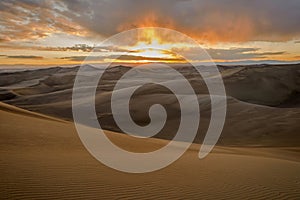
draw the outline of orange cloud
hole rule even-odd
[[[0,42],[16,41],[29,40],[33,40],[46,37],[54,33],[64,33],[72,35],[88,35],[88,31],[86,29],[74,22],[69,18],[53,10],[49,9],[49,7],[40,7],[33,5],[27,4],[23,2],[3,1],[1,3],[4,8],[0,9],[1,23]]]
[[[200,41],[211,43],[222,42],[268,41],[285,41],[300,38],[300,29],[298,23],[300,17],[299,10],[300,3],[296,0],[291,0],[287,2],[279,0],[243,1],[221,1],[209,0],[188,1],[184,0],[144,1],[122,0],[99,1],[95,0],[79,1],[54,0],[50,1],[24,1],[2,0],[0,3],[0,13],[2,20],[0,26],[1,30],[0,37],[0,42],[11,40],[26,39],[34,39],[48,36],[54,33],[61,32],[73,35],[87,36],[94,35],[99,35],[107,37],[124,30],[143,27],[161,27],[174,29],[182,32]]]

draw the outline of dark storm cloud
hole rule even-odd
[[[180,31],[200,40],[211,42],[227,41],[228,42],[240,42],[257,40],[268,41],[284,41],[299,38],[300,32],[299,20],[300,20],[300,0],[290,0],[286,1],[280,0],[254,0],[250,1],[244,0],[237,1],[233,0],[163,0],[142,1],[138,0],[81,0],[40,0],[42,1],[32,0],[19,1],[13,0],[2,0],[0,3],[0,13],[1,17],[0,26],[0,42],[22,39],[34,39],[47,36],[52,33],[63,32],[68,34],[85,36],[90,35],[94,36],[99,35],[107,37],[112,35],[120,31],[136,27],[155,26],[170,28]]]
[[[200,0],[196,1],[190,0],[166,0],[162,1],[156,0],[150,1],[128,0],[91,1],[71,0],[63,1],[68,10],[63,13],[75,20],[82,26],[86,27],[93,32],[108,36],[116,33],[121,30],[137,27],[152,25],[173,28],[194,37],[210,41],[237,41],[260,40],[276,41],[289,40],[299,36],[300,30],[299,22],[300,18],[300,1],[296,0],[290,0],[286,1],[278,0],[258,0],[251,1],[243,0],[239,1],[231,0]]]

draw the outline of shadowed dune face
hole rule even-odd
[[[279,107],[299,107],[300,103],[299,101],[300,83],[300,65],[295,65],[291,66],[280,66],[258,67],[253,67],[255,68],[248,67],[231,76],[224,78],[228,94],[242,101],[256,104],[272,106]]]
[[[227,116],[224,129],[219,140],[219,145],[282,146],[299,146],[300,142],[299,132],[300,128],[299,120],[300,116],[300,100],[299,96],[300,88],[300,65],[278,65],[276,66],[243,66],[229,67],[219,66],[225,85],[228,97]],[[53,68],[11,73],[0,73],[0,99],[4,102],[30,110],[65,119],[72,120],[72,107],[71,99],[74,80],[78,67],[70,68],[58,68]],[[166,125],[155,137],[167,139],[172,139],[177,130],[180,119],[180,109],[177,99],[168,89],[156,84],[146,84],[137,90],[132,97],[130,103],[130,112],[133,119],[138,125],[147,125],[149,121],[148,111],[150,106],[157,103],[161,104],[167,109],[168,119]],[[113,88],[122,75],[131,68],[121,66],[112,67],[105,71],[99,83],[95,100],[98,120],[103,128],[116,131],[121,131],[115,123],[112,115],[110,101]],[[200,75],[192,67],[174,67],[188,79],[197,94],[201,112],[200,127],[195,142],[201,143],[203,139],[209,123],[211,111],[210,100],[206,86]],[[139,79],[146,78],[149,73],[157,73],[154,69],[136,68],[136,77],[128,82],[124,82],[129,88],[140,84]],[[181,80],[174,78],[170,83],[180,86]],[[182,89],[182,96],[188,100],[190,95]],[[86,71],[101,70],[86,65]]]

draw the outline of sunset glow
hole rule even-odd
[[[119,7],[115,7],[113,1],[99,3],[91,1],[84,4],[53,0],[47,2],[42,1],[37,3],[4,1],[0,3],[3,8],[0,12],[2,20],[0,24],[0,66],[28,65],[32,66],[49,65],[69,65],[80,64],[94,47],[100,48],[99,57],[94,63],[116,62],[121,63],[144,63],[153,62],[184,63],[182,56],[193,53],[193,47],[170,35],[164,35],[164,33],[158,33],[148,27],[161,27],[171,29],[185,34],[198,42],[201,47],[205,49],[216,63],[241,63],[300,62],[300,30],[292,22],[291,18],[300,15],[296,5],[288,8],[278,5],[275,10],[271,5],[269,10],[261,9],[250,2],[248,6],[236,4],[233,8],[224,4],[220,5],[213,3],[197,3],[181,1],[169,3],[151,4],[129,2]],[[147,27],[145,31],[139,31],[137,42],[129,46],[119,46],[101,47],[102,41],[118,33],[135,28],[142,28]],[[278,11],[277,7],[283,10],[288,9],[288,16],[282,16],[280,20],[276,20]],[[127,18],[123,17],[124,8],[131,9],[132,15],[127,13]],[[115,60],[111,59],[112,55],[127,54]],[[174,54],[173,49],[179,50],[181,55]],[[179,8],[189,8],[189,12]],[[107,12],[113,7],[114,12]],[[206,62],[201,60],[196,60],[200,62]],[[89,12],[85,12],[88,7]]]

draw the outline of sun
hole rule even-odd
[[[121,45],[121,49],[125,50],[126,56],[126,63],[138,63],[136,64],[145,63],[186,63],[191,62],[186,60],[183,56],[177,53],[181,51],[178,49],[182,49],[195,48],[194,44],[187,43],[184,39],[178,38],[178,34],[167,29],[154,27],[144,27],[134,30],[134,34],[135,34],[133,43],[130,40],[130,45],[122,46]],[[109,62],[110,61],[124,63],[124,59],[106,59],[105,61]],[[133,59],[127,59],[131,57]]]
[[[179,57],[172,53],[172,49],[174,46],[174,44],[166,42],[162,36],[154,29],[156,28],[144,28],[146,29],[141,29],[138,33],[138,40],[136,44],[127,48],[131,51],[134,52],[133,55],[146,57],[153,58],[157,58],[157,61],[160,61],[164,59],[169,60],[175,59],[173,60],[179,59]],[[151,62],[155,62],[155,59],[151,59]],[[143,62],[147,61],[148,60],[144,60]]]

